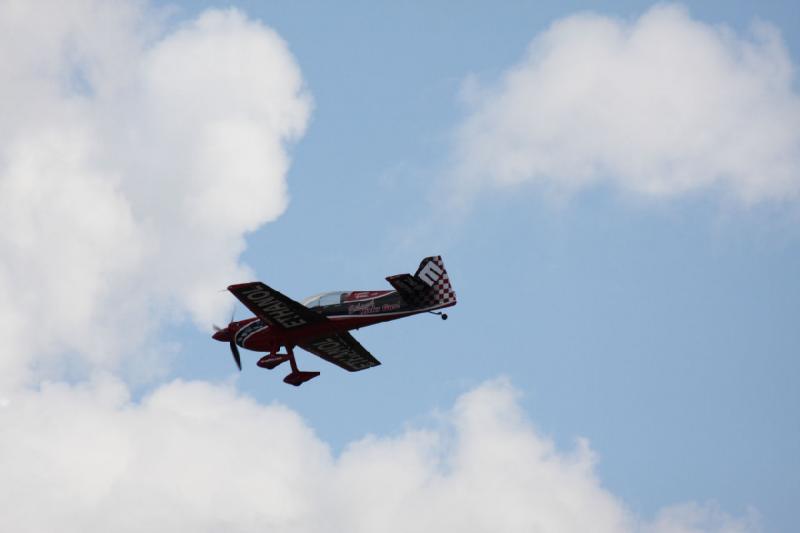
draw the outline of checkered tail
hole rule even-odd
[[[456,296],[450,283],[449,277],[440,256],[432,256],[423,259],[415,275],[405,274],[390,276],[386,278],[402,296],[409,305],[421,308],[435,308],[456,305]]]
[[[425,285],[425,289],[420,296],[419,305],[423,307],[455,305],[456,301],[456,295],[451,285],[449,277],[442,260],[441,256],[432,256],[422,260],[414,277],[419,280]]]

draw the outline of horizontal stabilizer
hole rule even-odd
[[[406,300],[424,292],[428,287],[419,279],[407,273],[405,274],[400,274],[387,277],[386,279]]]
[[[440,308],[455,305],[456,301],[456,296],[449,281],[449,277],[440,256],[431,256],[422,260],[414,276],[407,274],[402,274],[386,277],[387,281],[392,285],[409,305],[422,308]]]

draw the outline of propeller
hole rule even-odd
[[[229,326],[230,328],[230,324],[233,323],[235,316],[236,308],[235,310],[235,306],[231,314],[231,316],[229,322]],[[216,333],[224,329],[212,323],[212,327]]]
[[[235,340],[237,329],[234,325],[235,307],[232,313],[230,322],[227,328],[222,328],[213,323],[212,326],[215,332],[227,330],[227,335],[229,338],[230,349],[238,369],[241,371],[242,369],[240,354]],[[224,338],[217,338],[215,334],[214,338],[218,340],[224,340]]]
[[[235,341],[235,336],[232,336],[230,342],[230,348],[235,362],[240,372],[242,369],[240,354],[238,348]]]
[[[240,372],[242,369],[241,360],[239,351],[237,345],[235,341],[236,335],[236,331],[232,331],[230,341],[230,348],[235,362]],[[236,308],[234,305],[229,322],[229,329],[233,324],[235,316]]]

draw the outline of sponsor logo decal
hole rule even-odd
[[[377,304],[373,301],[363,303],[348,305],[348,314],[353,315],[365,315],[393,311],[401,307],[400,304]]]
[[[244,343],[249,336],[264,328],[265,326],[260,320],[256,320],[238,331],[236,334],[236,343],[239,345],[244,347]]]
[[[333,337],[315,340],[308,344],[318,351],[333,359],[353,368],[357,370],[369,367],[373,365],[371,358],[356,351],[348,345]]]
[[[343,298],[343,302],[362,300],[376,298],[386,294],[391,291],[355,291],[345,295]]]
[[[241,291],[247,299],[264,312],[264,315],[281,326],[287,329],[303,325],[307,323],[299,314],[282,301],[277,298],[266,286],[262,285]]]
[[[379,312],[380,308],[375,305],[374,301],[371,301],[363,303],[355,304],[348,306],[348,313],[351,314],[365,315]]]
[[[443,273],[443,269],[436,264],[434,260],[429,260],[426,264],[420,272],[419,271],[418,278],[420,279],[429,286],[432,286],[439,280]]]

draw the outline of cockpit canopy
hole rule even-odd
[[[344,296],[345,295],[350,293],[346,291],[333,291],[317,294],[309,297],[301,301],[301,304],[309,308],[333,305],[341,303]]]

